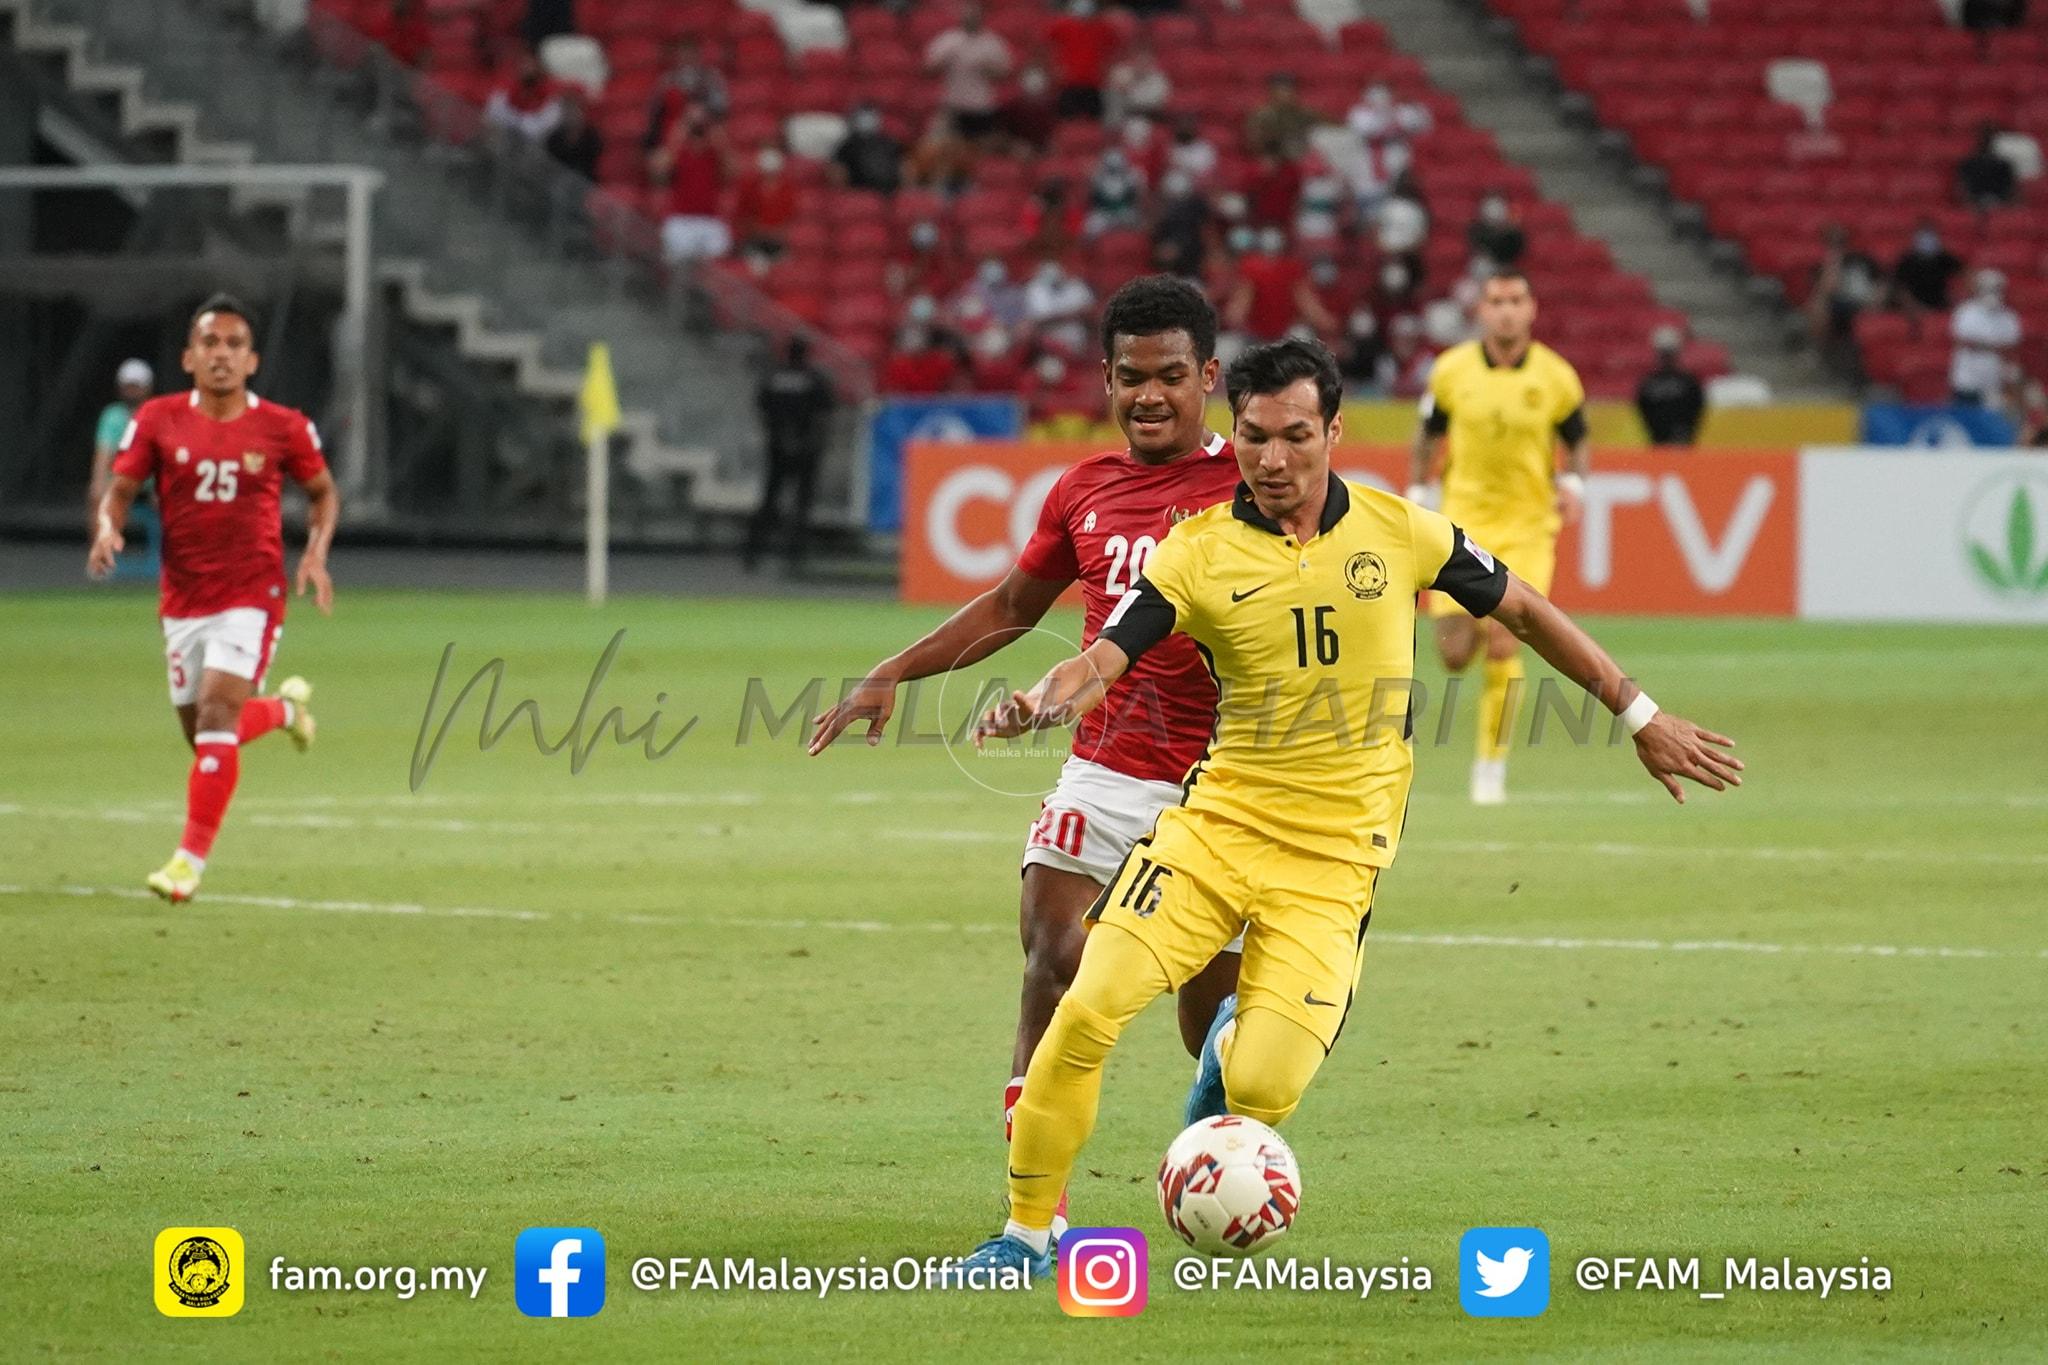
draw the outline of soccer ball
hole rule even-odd
[[[1203,1120],[1187,1128],[1171,1143],[1159,1168],[1158,1189],[1162,1212],[1170,1228],[1191,1247],[1210,1256],[1245,1257],[1256,1253],[1286,1234],[1300,1205],[1301,1178],[1297,1160],[1286,1142],[1269,1126],[1242,1116],[1224,1115]]]

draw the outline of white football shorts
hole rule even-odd
[[[201,675],[209,669],[250,680],[259,690],[281,634],[282,622],[260,607],[242,607],[201,617],[162,618],[170,695],[173,706],[193,705],[198,699]]]
[[[1181,803],[1184,791],[1179,784],[1135,778],[1090,761],[1070,756],[1064,763],[1055,789],[1044,799],[1040,813],[1030,829],[1020,865],[1039,864],[1085,876],[1107,886],[1137,840],[1150,832],[1161,810]],[[1242,952],[1242,933],[1223,950]]]

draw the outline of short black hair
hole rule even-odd
[[[1332,353],[1318,340],[1291,338],[1246,349],[1228,368],[1225,387],[1233,415],[1239,414],[1251,396],[1280,393],[1303,379],[1314,379],[1325,428],[1338,415],[1344,390],[1338,367]]]
[[[1175,330],[1187,331],[1199,364],[1206,365],[1215,354],[1218,319],[1213,305],[1192,283],[1171,274],[1156,274],[1130,279],[1111,296],[1102,315],[1101,338],[1105,360],[1113,361],[1117,336],[1152,336]]]
[[[188,322],[188,333],[196,328],[201,318],[210,313],[224,313],[242,318],[253,333],[256,326],[255,316],[237,297],[221,291],[210,296],[195,309]]]
[[[1490,284],[1494,282],[1519,282],[1530,288],[1533,294],[1533,285],[1527,273],[1519,268],[1511,266],[1495,266],[1488,271],[1483,284]]]

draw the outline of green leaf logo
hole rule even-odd
[[[2048,554],[2043,554],[2037,564],[2036,519],[2033,501],[2025,482],[2014,487],[2004,518],[2004,546],[1996,548],[1972,538],[1967,545],[1968,557],[1977,574],[1991,587],[2002,593],[2017,592],[2036,594],[2048,590]]]

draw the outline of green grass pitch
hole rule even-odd
[[[1613,620],[1594,628],[1665,705],[1737,736],[1752,779],[1740,793],[1672,806],[1621,749],[1547,743],[1517,755],[1505,810],[1468,807],[1469,716],[1443,748],[1425,746],[1402,856],[1379,897],[1360,1000],[1340,1046],[1287,1130],[1305,1169],[1305,1207],[1282,1255],[1432,1268],[1429,1293],[1177,1292],[1152,1181],[1189,1073],[1165,1005],[1138,1019],[1110,1064],[1101,1119],[1072,1188],[1077,1222],[1138,1227],[1152,1239],[1150,1307],[1136,1320],[1067,1320],[1053,1296],[644,1294],[626,1284],[636,1255],[784,1256],[819,1264],[962,1252],[997,1226],[1002,1151],[997,1110],[1015,1016],[1015,856],[1054,759],[967,760],[932,742],[802,756],[795,727],[735,745],[749,675],[780,712],[810,676],[853,674],[936,615],[883,603],[625,600],[601,612],[549,596],[348,593],[333,619],[295,611],[275,673],[314,679],[321,741],[302,758],[279,736],[253,747],[200,901],[174,910],[137,893],[176,839],[187,759],[165,703],[153,605],[143,594],[74,593],[0,598],[0,1357],[20,1359],[1271,1359],[2038,1359],[2048,1352],[2041,1231],[2048,1208],[2047,774],[2040,708],[2048,651],[2040,632]],[[598,699],[638,725],[664,693],[658,739],[701,717],[665,760],[600,741],[577,776],[517,730],[484,753],[468,710],[415,795],[408,771],[443,645],[455,645],[449,686],[503,656],[508,703],[537,698],[552,738],[568,724],[607,640],[627,631]],[[1587,1255],[1702,1256],[1710,1288],[1726,1255],[1888,1266],[1889,1293],[1590,1293],[1571,1285],[1572,1265]],[[152,1307],[150,1245],[162,1226],[234,1225],[253,1261],[246,1308],[227,1322],[168,1321]],[[541,1224],[594,1225],[610,1247],[608,1304],[589,1322],[529,1321],[512,1304],[513,1237]],[[1554,1246],[1552,1306],[1532,1321],[1469,1319],[1457,1301],[1457,1238],[1486,1224],[1540,1225]],[[270,1259],[301,1265],[488,1265],[482,1295],[273,1292]],[[979,670],[1026,681],[1057,654],[1035,641]],[[924,701],[957,719],[972,685]]]

